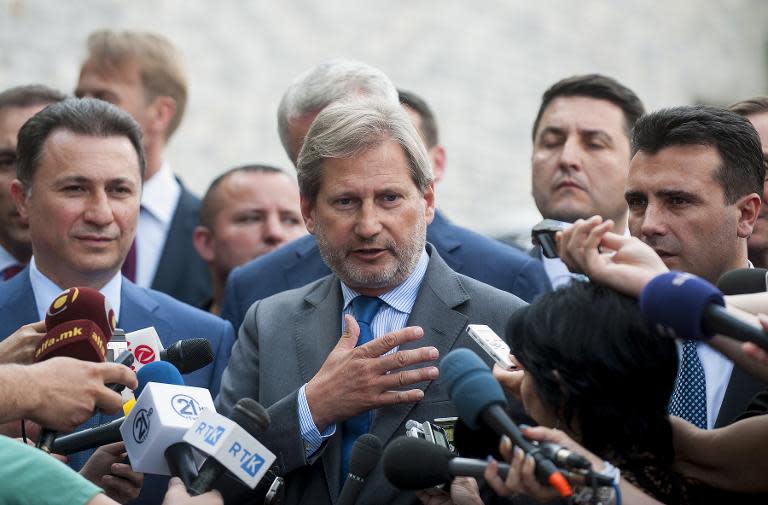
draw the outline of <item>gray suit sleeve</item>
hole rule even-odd
[[[248,311],[240,328],[238,338],[232,350],[230,361],[222,377],[221,389],[215,403],[218,412],[229,416],[235,403],[245,396],[261,402],[260,387],[258,317],[260,302],[256,302]],[[275,454],[284,474],[307,464],[303,442],[300,432],[297,407],[298,397],[298,389],[267,407],[270,418],[269,428],[259,437],[259,441]]]

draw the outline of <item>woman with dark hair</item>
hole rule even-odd
[[[597,284],[578,282],[542,296],[529,306],[517,311],[510,320],[506,337],[523,372],[494,371],[505,385],[520,396],[528,413],[542,426],[556,428],[620,470],[622,480],[633,484],[649,495],[665,503],[685,503],[689,501],[685,483],[671,468],[674,459],[671,427],[666,410],[676,377],[678,362],[674,340],[654,336],[646,327],[635,300]],[[554,497],[542,487],[533,486],[533,461],[528,462],[519,454],[510,454],[511,446],[503,442],[501,450],[511,457],[513,470],[504,484],[498,477],[487,480],[499,494],[522,492],[544,499]],[[547,430],[535,429],[531,433],[546,437]],[[605,470],[602,464],[596,470]]]

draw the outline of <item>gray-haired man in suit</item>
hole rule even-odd
[[[260,440],[275,453],[286,478],[287,503],[331,504],[336,501],[346,473],[343,469],[354,436],[367,431],[379,437],[384,444],[401,434],[408,418],[423,421],[456,414],[448,395],[437,382],[436,360],[454,347],[471,347],[481,353],[464,331],[468,323],[486,323],[502,335],[508,316],[525,302],[514,296],[453,272],[426,241],[426,228],[435,212],[434,183],[426,150],[409,118],[397,104],[364,100],[330,105],[317,116],[301,149],[298,166],[302,213],[309,231],[315,235],[324,260],[334,273],[299,289],[280,293],[255,303],[247,313],[223,380],[217,407],[226,413],[242,397],[253,397],[269,409],[272,424]],[[378,467],[367,479],[359,503],[416,503],[415,495],[392,488]]]

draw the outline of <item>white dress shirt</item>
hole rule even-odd
[[[51,280],[41,273],[37,267],[33,256],[30,262],[30,280],[35,300],[39,320],[43,320],[48,309],[55,298],[63,291],[73,286],[59,287]],[[104,287],[99,290],[104,296],[113,309],[116,317],[119,317],[121,296],[122,276],[119,270],[115,275]]]
[[[181,193],[181,187],[174,175],[168,163],[164,162],[160,170],[144,183],[141,199],[141,206],[136,237],[136,276],[135,283],[141,287],[150,288],[154,279],[170,227]]]

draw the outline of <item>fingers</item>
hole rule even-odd
[[[382,386],[386,389],[394,389],[408,386],[422,382],[434,380],[439,377],[439,371],[437,367],[425,367],[384,375],[382,378]]]
[[[379,405],[389,405],[411,403],[415,403],[421,401],[424,396],[424,391],[417,389],[410,389],[412,390],[398,391],[385,391],[379,395],[376,404]]]
[[[136,374],[128,367],[124,365],[116,363],[98,363],[96,365],[98,371],[101,375],[105,384],[115,383],[124,385],[130,389],[135,389],[138,385]]]
[[[530,427],[522,429],[523,435],[531,440],[550,442],[555,442],[562,445],[564,441],[568,439],[567,435],[563,432],[559,430],[538,426],[536,427]]]
[[[493,374],[504,390],[519,399],[521,398],[521,386],[525,371],[523,370],[505,370],[495,364],[493,368]]]
[[[46,330],[46,325],[44,320],[42,320],[29,324],[28,326],[33,330],[38,333],[45,334]]]
[[[100,446],[99,450],[103,451],[117,457],[125,454],[125,445],[123,441],[117,442]]]
[[[339,342],[338,347],[350,350],[356,347],[359,337],[360,331],[358,323],[351,314],[344,315],[345,329]]]
[[[439,351],[434,347],[423,347],[415,349],[401,350],[386,356],[383,356],[375,362],[374,369],[377,373],[382,373],[403,368],[420,363],[434,361],[439,358]]]
[[[368,357],[376,357],[381,356],[391,350],[408,342],[417,340],[424,335],[423,329],[417,326],[403,328],[394,332],[383,335],[374,339],[370,342],[355,349]]]
[[[498,474],[498,464],[495,459],[489,458],[490,461],[486,468],[483,476],[488,485],[492,488],[497,495],[502,496],[508,496],[514,492],[506,486],[505,483]]]

